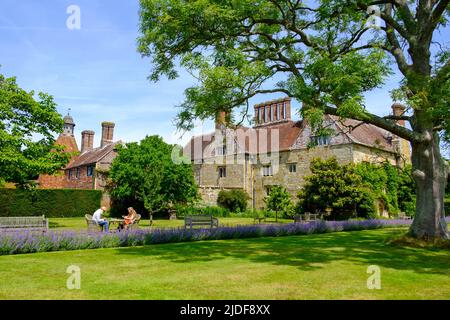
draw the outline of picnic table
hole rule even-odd
[[[117,225],[117,227],[122,223],[124,222],[124,219],[112,218],[110,219],[109,220],[109,227],[111,230],[113,226],[116,225]]]

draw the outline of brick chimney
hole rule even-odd
[[[103,147],[113,142],[114,129],[115,125],[113,122],[102,122],[102,132],[101,147]]]
[[[291,100],[290,96],[285,98],[269,101],[255,105],[254,107],[255,117],[255,126],[259,126],[288,121],[291,120]]]
[[[86,130],[81,133],[82,137],[81,146],[81,153],[83,153],[89,151],[93,149],[94,139],[95,132],[90,130]]]
[[[398,154],[397,163],[398,166],[403,167],[405,163],[411,163],[411,145],[408,141],[397,136],[394,136],[392,142],[394,149]],[[392,105],[393,115],[396,116],[405,116],[406,107],[399,103],[395,103]],[[396,120],[397,124],[401,126],[405,126],[405,120]]]
[[[405,106],[399,103],[394,103],[391,107],[393,111],[393,115],[396,116],[403,116],[405,112],[406,108]],[[405,126],[405,120],[398,120],[397,123],[402,126]]]

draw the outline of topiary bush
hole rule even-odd
[[[91,214],[100,207],[102,192],[98,190],[51,189],[33,189],[29,190],[15,189],[0,189],[0,216],[8,217],[23,216],[33,216],[44,215],[51,218],[62,217],[82,217],[86,214]]]
[[[247,207],[247,202],[250,198],[244,190],[240,189],[235,189],[231,190],[222,190],[219,192],[217,201],[218,205],[222,207],[227,209],[232,212],[244,212]]]

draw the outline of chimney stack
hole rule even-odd
[[[289,121],[291,120],[291,100],[290,96],[285,98],[269,101],[255,105],[254,107],[255,113],[255,126],[260,126],[275,123]]]
[[[405,106],[399,103],[394,103],[391,108],[392,108],[394,117],[395,116],[403,116],[405,112],[406,108]],[[398,120],[397,123],[402,126],[405,126],[405,120]]]
[[[101,147],[103,147],[113,142],[113,137],[115,124],[112,122],[103,122],[102,125],[102,132]]]
[[[81,153],[92,150],[93,149],[94,139],[95,132],[90,130],[84,130],[86,131],[82,131],[81,136],[82,134],[81,149]]]

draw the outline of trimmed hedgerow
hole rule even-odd
[[[100,207],[102,192],[97,190],[52,189],[35,189],[31,190],[9,189],[0,189],[0,216],[6,217],[31,216],[46,215],[44,216],[53,218],[60,217],[81,217],[89,213],[91,214]]]

